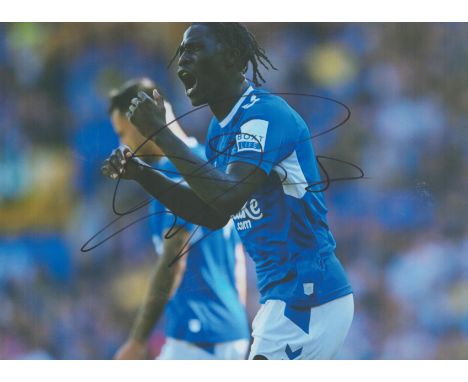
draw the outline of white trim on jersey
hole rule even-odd
[[[307,182],[298,160],[296,151],[294,150],[289,156],[277,165],[273,167],[273,171],[274,171],[283,179],[286,173],[287,178],[282,183],[284,193],[299,199],[303,198],[303,197],[307,191]]]
[[[231,110],[227,116],[220,122],[219,123],[220,127],[223,128],[230,122],[245,99],[253,90],[253,86],[249,86],[248,88],[240,98],[233,108]]]

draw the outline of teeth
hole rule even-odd
[[[183,81],[184,81],[189,84],[193,81],[191,81],[193,79],[192,75],[188,72],[184,71],[181,71],[179,75],[180,79]],[[196,86],[196,80],[195,82],[194,80],[195,84],[192,85],[192,87],[186,90],[186,95],[188,95],[189,96],[194,90]]]

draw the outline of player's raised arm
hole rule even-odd
[[[226,224],[232,214],[240,209],[252,193],[262,185],[267,177],[264,171],[255,165],[247,163],[235,163],[230,166],[228,173],[225,173],[199,157],[190,150],[179,138],[166,128],[164,102],[155,89],[153,101],[145,92],[140,92],[137,98],[133,99],[128,116],[130,120],[139,130],[145,136],[152,139],[163,151],[169,157],[195,194],[212,210],[216,212],[216,216],[220,219],[209,222],[211,226],[217,228]],[[153,176],[153,181],[144,180],[151,174],[147,171],[142,171],[140,175],[136,178],[151,194],[155,195],[174,212],[179,215],[180,208],[174,209],[166,204],[169,200],[156,192],[165,183],[164,179]],[[186,193],[178,192],[171,195],[173,204],[185,203],[179,198],[190,197]]]
[[[209,204],[205,202],[188,186],[179,181],[175,181],[161,173],[139,159],[133,156],[133,153],[126,147],[120,147],[113,151],[110,157],[104,161],[101,171],[103,175],[115,180],[118,178],[137,181],[147,192],[157,199],[176,215],[192,223],[205,226],[211,229],[217,229],[225,225],[229,219],[229,215],[222,215]],[[192,156],[198,158],[194,153]]]

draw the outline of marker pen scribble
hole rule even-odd
[[[364,179],[364,171],[357,165],[345,160],[321,155],[316,155],[317,162],[325,178],[312,184],[302,183],[287,183],[287,185],[303,184],[306,192],[321,192],[326,191],[332,182]],[[88,252],[130,227],[157,214],[170,214],[175,217],[173,223],[164,238],[169,239],[175,235],[189,223],[179,224],[177,215],[167,210],[161,211],[138,218],[100,241],[96,244],[89,247],[90,243],[124,216],[130,215],[151,203],[152,198],[144,200],[124,211],[118,211],[116,205],[117,193],[121,179],[119,178],[114,189],[112,200],[112,208],[117,217],[91,237],[81,248],[81,252]],[[208,163],[214,162],[218,158],[226,155],[235,144],[236,133],[226,133],[214,137],[206,143],[216,154],[213,158],[190,173],[178,173],[184,178],[189,177],[208,178],[203,171]],[[331,132],[342,126],[349,120],[351,113],[350,108],[343,103],[328,97],[302,93],[282,92],[284,93],[270,93],[277,95],[305,97],[319,99],[335,103],[344,109],[346,113],[345,117],[333,126],[308,137],[299,143],[304,143]],[[347,177],[332,177],[328,172],[324,164],[325,160],[341,163],[357,170],[359,175]],[[167,124],[145,140],[132,154],[131,158],[143,158],[138,155],[138,150],[154,137],[171,124],[207,106],[203,105],[183,114]],[[169,265],[170,267],[183,256],[194,246],[208,236],[211,232],[192,243],[189,242],[197,231],[198,226],[191,234],[181,250]],[[223,151],[217,151],[215,141],[227,136],[231,138]],[[277,168],[284,173],[278,173],[281,183],[285,183],[288,176],[287,170],[279,164]],[[261,156],[257,164],[258,168],[264,160],[264,155],[280,149],[278,146],[267,151],[261,150]],[[246,183],[250,173],[241,180],[233,183],[227,192],[241,183]],[[204,212],[201,210],[194,210],[191,216],[196,217]],[[172,188],[183,182],[183,179],[168,188],[164,192],[170,192]],[[152,168],[163,173],[168,172],[145,164],[140,165]],[[224,193],[213,198],[212,203],[224,195]],[[258,140],[255,136],[248,134],[252,140]],[[319,185],[325,185],[319,189],[313,189]],[[177,159],[191,161],[187,159],[178,157]],[[225,182],[231,182],[228,180],[219,180]]]

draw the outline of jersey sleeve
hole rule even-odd
[[[240,127],[234,138],[233,147],[228,164],[239,162],[249,163],[259,167],[268,175],[275,166],[294,151],[294,143],[298,134],[296,124],[287,109],[283,109],[274,105],[260,104],[252,108],[252,112],[246,114],[240,122]]]

